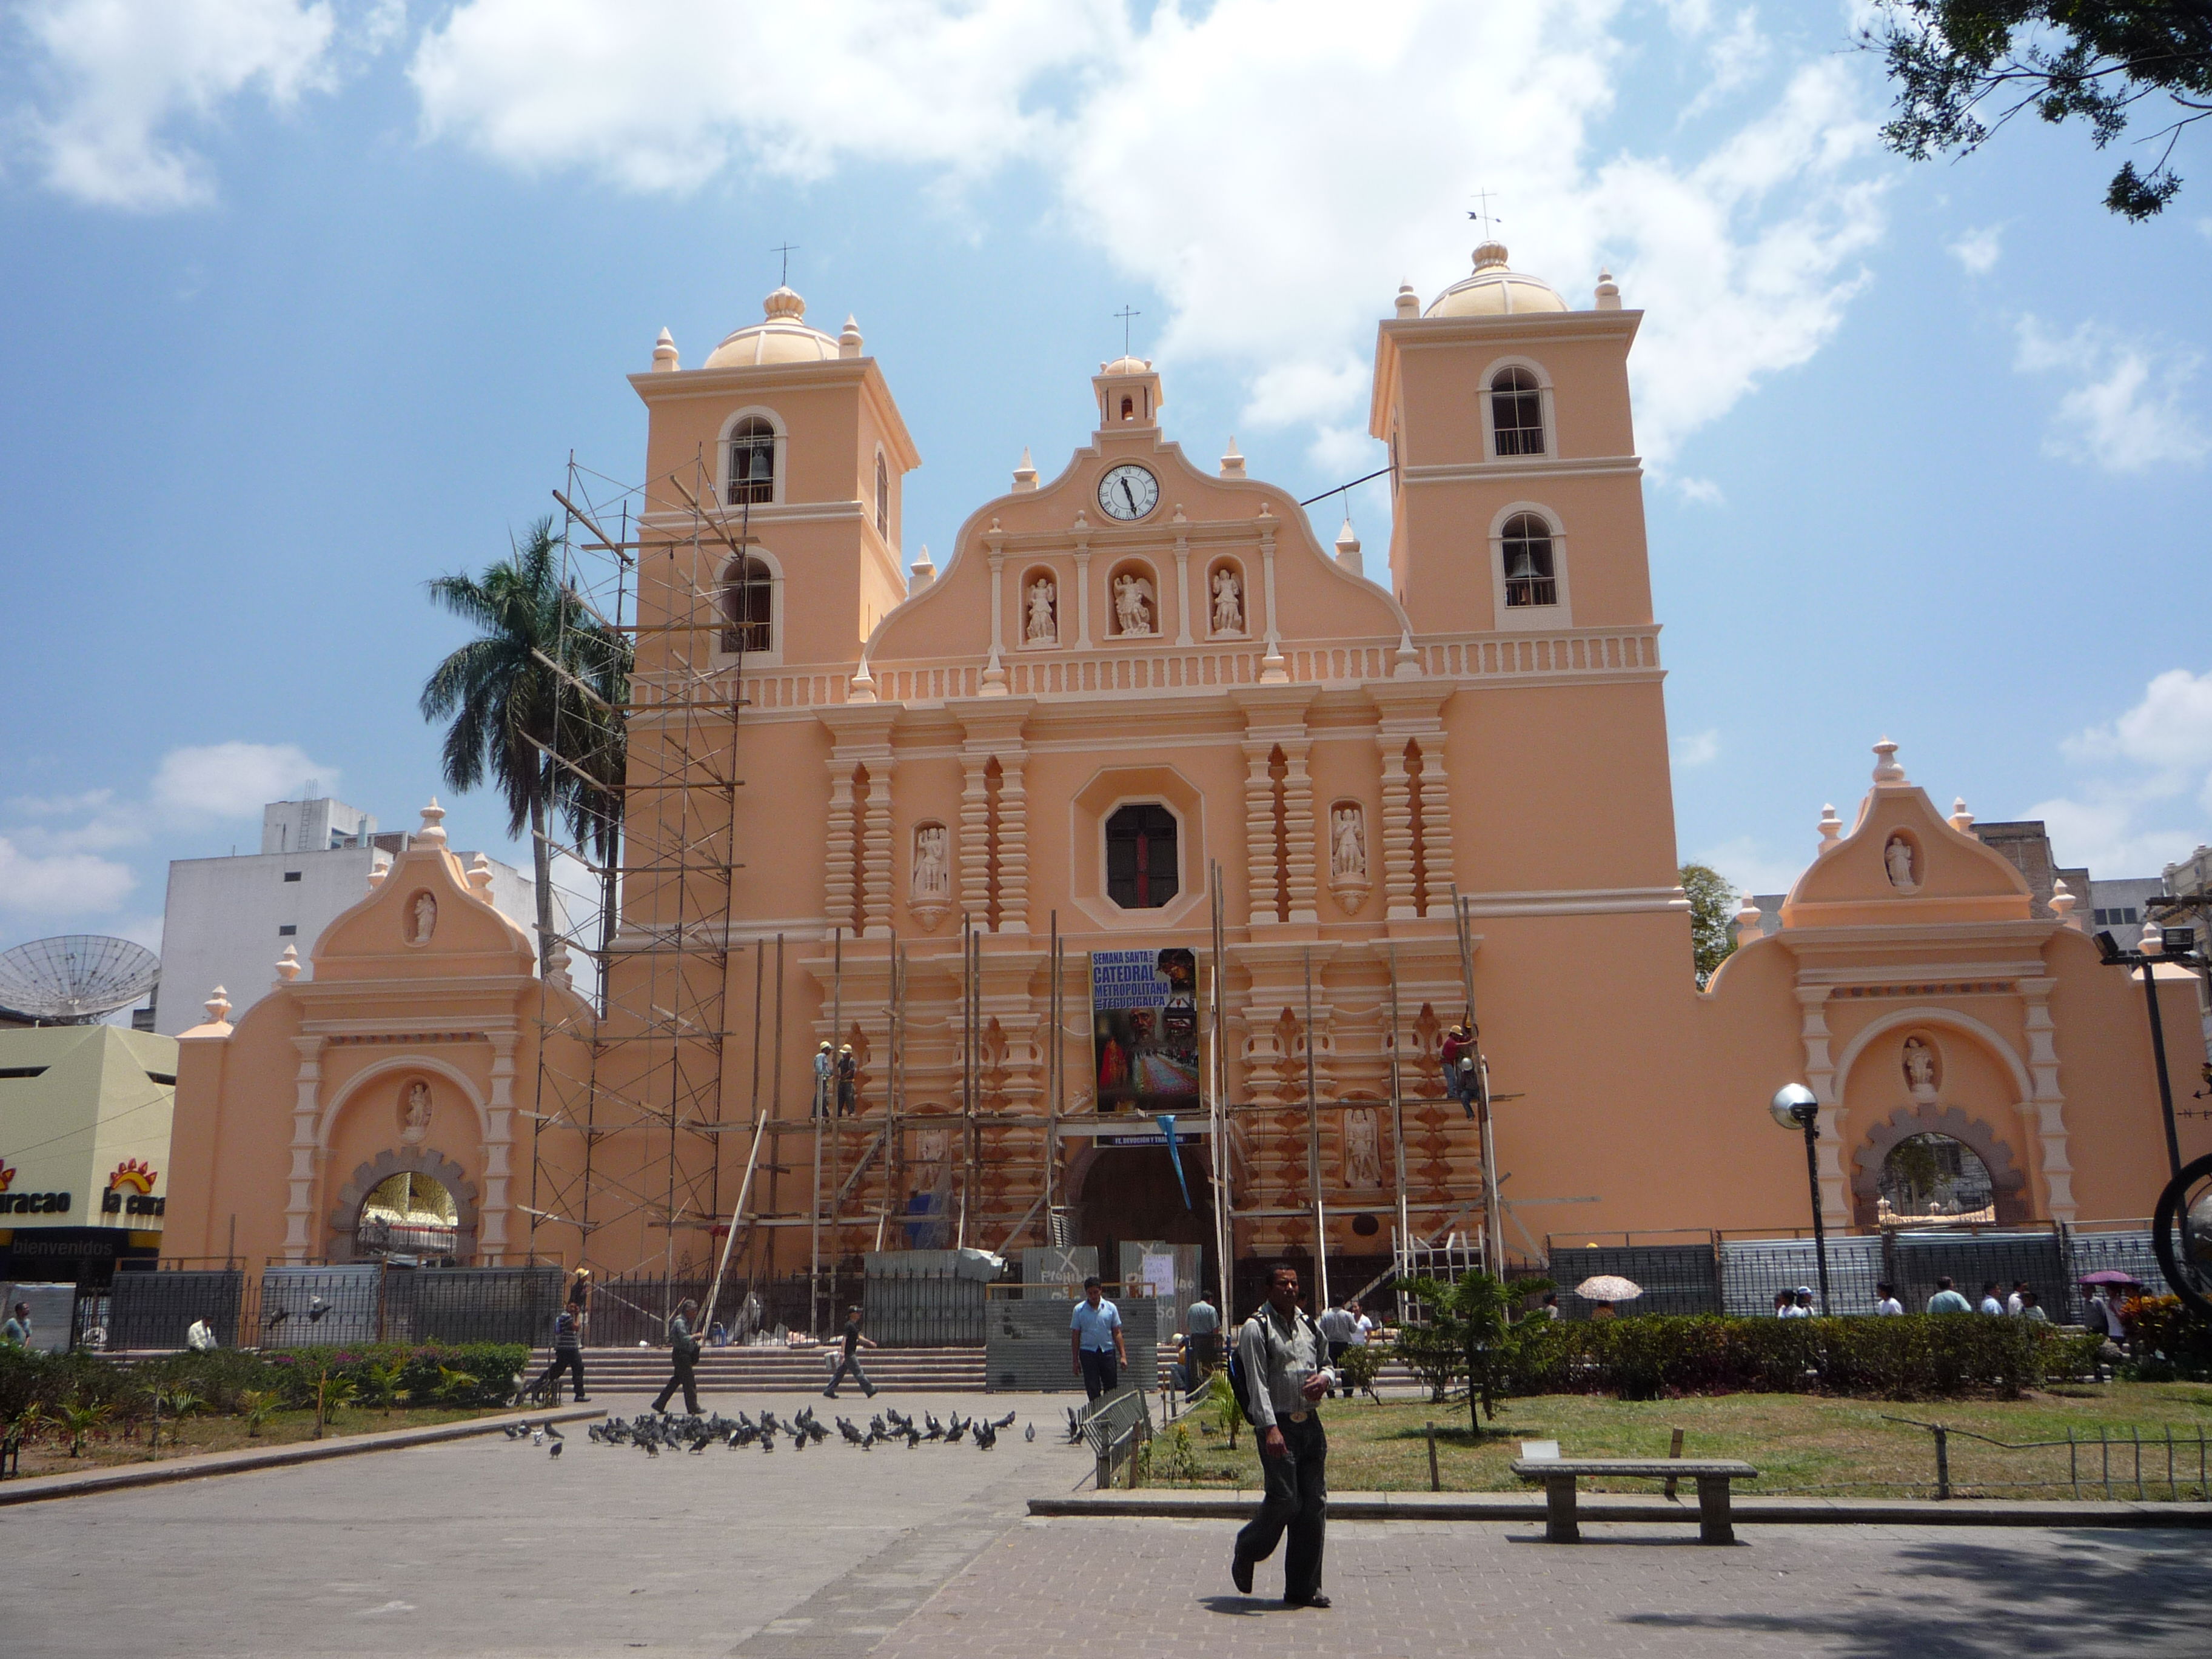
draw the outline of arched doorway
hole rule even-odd
[[[384,1178],[363,1198],[354,1232],[356,1252],[362,1260],[401,1255],[448,1260],[456,1255],[460,1215],[453,1194],[441,1182],[420,1170],[404,1170]]]
[[[1965,1142],[1941,1133],[1923,1132],[1899,1139],[1883,1158],[1876,1181],[1878,1220],[1883,1224],[1914,1220],[1996,1221],[1996,1184],[1984,1161]]]
[[[1190,1203],[1188,1207],[1165,1144],[1096,1147],[1075,1185],[1074,1242],[1098,1249],[1102,1276],[1112,1280],[1119,1271],[1119,1246],[1125,1242],[1158,1242],[1201,1246],[1210,1284],[1215,1251],[1213,1215],[1203,1144],[1186,1141],[1179,1149]]]

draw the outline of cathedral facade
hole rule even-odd
[[[963,523],[945,566],[902,568],[902,484],[921,458],[857,326],[817,331],[788,288],[691,369],[666,336],[633,386],[649,412],[646,485],[629,532],[590,527],[635,573],[627,842],[598,1000],[546,977],[440,845],[410,854],[251,1016],[184,1034],[173,1250],[218,1255],[228,1218],[270,1253],[317,1259],[356,1250],[368,1188],[415,1170],[465,1194],[469,1260],[553,1258],[613,1273],[732,1258],[771,1273],[897,1247],[1152,1241],[1366,1259],[1459,1231],[1527,1258],[1551,1235],[1795,1228],[1810,1219],[1803,1146],[1767,1118],[1776,1088],[1804,1082],[1820,1101],[1818,1189],[1834,1227],[1948,1212],[2001,1223],[2147,1216],[2166,1161],[2142,998],[2066,911],[2039,907],[2015,869],[1910,781],[1886,743],[1854,823],[1808,811],[1809,864],[1769,935],[1747,912],[1741,951],[1700,989],[1677,866],[1663,687],[1626,368],[1640,319],[1607,279],[1578,307],[1484,244],[1469,276],[1428,303],[1403,289],[1376,333],[1370,430],[1389,450],[1392,531],[1374,566],[1347,526],[1334,544],[1235,452],[1200,461],[1170,436],[1162,374],[1127,356],[1091,376],[1094,435],[1048,479],[1028,464]],[[1115,1026],[1096,1007],[1101,962],[1158,963],[1165,1023]],[[1492,1150],[1443,1072],[1450,1030],[1471,1013],[1487,1075]],[[2176,1076],[2203,1059],[2191,986],[2160,982]],[[374,1078],[334,1093],[327,1060],[347,1048],[374,1049]],[[448,921],[412,943],[416,887]]]

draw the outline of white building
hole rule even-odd
[[[297,947],[304,965],[314,941],[332,920],[368,895],[368,875],[410,843],[410,834],[377,834],[374,817],[333,799],[277,802],[266,805],[260,854],[172,861],[170,866],[161,949],[161,983],[156,994],[152,1030],[170,1036],[205,1021],[203,1003],[216,985],[225,987],[236,1018],[267,993],[276,978],[275,965],[287,945]],[[497,908],[534,935],[537,916],[532,876],[487,857],[493,876],[490,897]],[[556,887],[556,926],[563,925],[563,910]],[[459,854],[465,866],[473,862],[474,854]]]

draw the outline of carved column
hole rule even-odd
[[[1249,921],[1254,927],[1273,926],[1280,920],[1277,910],[1276,842],[1272,780],[1268,776],[1273,744],[1264,740],[1246,742],[1242,745],[1248,768],[1244,787],[1247,819]]]
[[[1078,650],[1087,650],[1092,647],[1091,628],[1091,588],[1088,575],[1091,556],[1087,536],[1080,533],[1076,536],[1073,554],[1077,603],[1077,636],[1075,646]]]
[[[1443,757],[1444,736],[1440,722],[1431,732],[1418,738],[1421,765],[1419,803],[1420,806],[1422,862],[1425,874],[1424,908],[1430,914],[1449,914],[1449,896],[1454,881],[1452,825]]]
[[[484,1265],[500,1266],[506,1248],[510,1197],[513,1094],[518,1031],[489,1031],[486,1036],[493,1049],[484,1146],[483,1188],[478,1222],[478,1253]]]
[[[1410,791],[1405,763],[1405,738],[1386,730],[1378,738],[1382,775],[1382,823],[1381,837],[1387,920],[1414,919],[1418,914],[1415,906]]]
[[[1316,826],[1311,777],[1307,768],[1311,744],[1304,739],[1283,744],[1286,761],[1285,830],[1291,923],[1317,923],[1316,878]]]
[[[825,851],[825,927],[852,930],[854,923],[856,852],[854,802],[854,763],[849,759],[840,757],[830,762],[832,779]]]
[[[1287,683],[1289,677],[1280,647],[1276,602],[1275,546],[1276,521],[1264,501],[1258,520],[1260,531],[1266,612],[1265,648],[1259,682],[1263,684]]]
[[[287,1227],[283,1248],[287,1261],[301,1261],[314,1251],[310,1231],[313,1211],[313,1193],[319,1147],[317,1128],[321,1076],[319,1055],[325,1039],[319,1036],[303,1036],[291,1039],[300,1059],[296,1068],[290,1168],[285,1213]]]
[[[987,771],[989,756],[971,750],[963,754],[963,783],[961,799],[959,848],[959,903],[980,928],[987,927],[989,904],[990,859]]]
[[[892,776],[896,763],[888,754],[874,757],[867,763],[868,788],[861,831],[861,860],[863,872],[862,921],[860,938],[888,938],[890,930],[893,903],[892,877]]]
[[[1028,871],[1026,799],[1024,779],[1026,755],[1019,751],[1007,751],[1000,754],[1001,780],[999,805],[1000,881],[1000,921],[996,932],[1027,934]]]
[[[1796,993],[1801,1006],[1801,1039],[1805,1052],[1807,1084],[1820,1103],[1819,1127],[1815,1153],[1823,1218],[1829,1225],[1848,1225],[1850,1218],[1847,1181],[1841,1160],[1843,1127],[1848,1113],[1840,1100],[1839,1082],[1831,1054],[1825,1006],[1832,991],[1827,986],[1798,986]]]
[[[1175,545],[1179,623],[1176,643],[1179,647],[1190,647],[1194,642],[1191,624],[1189,574],[1189,546],[1182,509],[1179,505],[1176,510],[1174,521],[1177,530]]]
[[[2045,1182],[2047,1218],[2071,1223],[2078,1208],[2071,1191],[2071,1166],[2067,1148],[2068,1135],[2063,1116],[2063,1098],[2058,1085],[2059,1062],[2055,1049],[2055,1029],[2048,1000],[2057,982],[2055,978],[2021,980],[2018,988],[2023,999],[2029,1048],[2028,1066],[2033,1088],[2030,1099],[2019,1104],[2025,1127],[2039,1144],[2039,1164]]]

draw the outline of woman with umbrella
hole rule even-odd
[[[1614,1275],[1595,1275],[1586,1279],[1576,1287],[1576,1294],[1595,1304],[1590,1317],[1594,1320],[1615,1318],[1617,1303],[1638,1297],[1644,1294],[1642,1287],[1624,1277]]]
[[[2138,1289],[2141,1282],[2122,1270],[2101,1270],[2083,1276],[2080,1282],[2092,1291],[2084,1309],[2083,1323],[2087,1329],[2118,1345],[2125,1345],[2127,1335],[2122,1306],[2130,1291]]]

